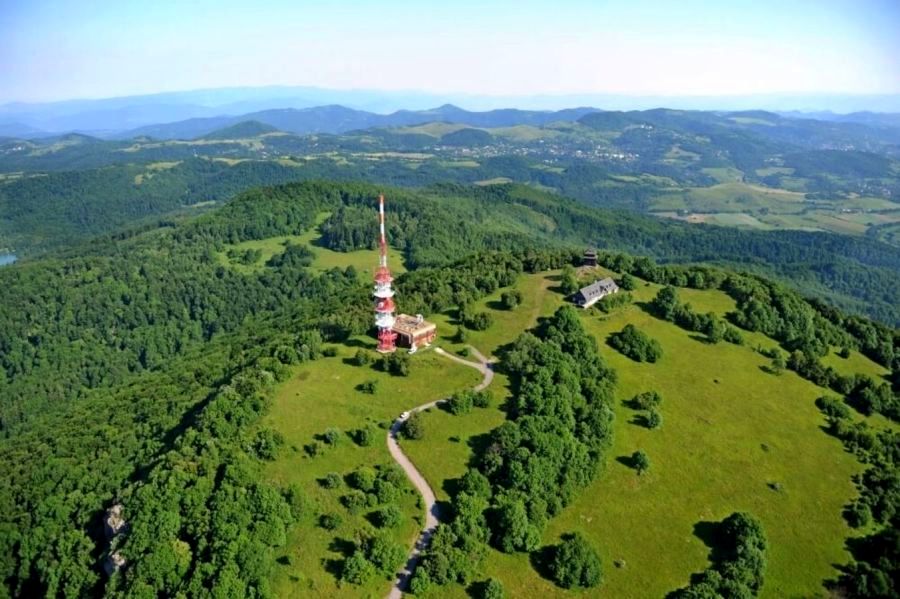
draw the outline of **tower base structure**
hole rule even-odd
[[[389,328],[379,329],[377,334],[378,344],[375,350],[380,353],[392,353],[396,351],[396,343],[397,333],[393,332],[393,330]]]

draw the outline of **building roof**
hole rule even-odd
[[[421,315],[412,316],[404,314],[400,314],[396,318],[393,328],[394,331],[407,335],[416,336],[426,333],[436,328],[435,324],[425,320]]]
[[[611,293],[616,292],[618,288],[617,284],[610,278],[604,278],[593,283],[581,289],[578,294],[586,300],[590,300],[596,297],[602,296]]]

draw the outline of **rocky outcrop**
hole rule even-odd
[[[107,540],[111,541],[121,533],[125,532],[127,524],[122,516],[123,506],[121,503],[117,503],[107,510],[104,520],[104,527]]]
[[[124,506],[120,503],[116,503],[107,510],[104,519],[104,529],[106,538],[109,543],[106,557],[103,563],[103,569],[109,577],[126,565],[126,560],[122,554],[116,549],[122,537],[128,530],[128,525],[122,514]]]

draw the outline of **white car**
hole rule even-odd
[[[408,413],[410,412],[406,411],[402,413],[401,412],[400,419],[404,420],[408,418],[410,414]]]

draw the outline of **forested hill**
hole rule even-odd
[[[370,278],[352,268],[311,269],[316,247],[289,241],[265,262],[241,269],[227,258],[228,244],[305,234],[320,220],[321,244],[341,250],[368,246],[374,237],[373,199],[384,190],[390,199],[390,238],[412,272],[397,278],[411,311],[440,312],[484,297],[521,272],[558,268],[577,260],[586,242],[613,249],[651,250],[667,261],[714,256],[736,262],[752,252],[757,263],[776,257],[797,268],[805,261],[829,261],[835,274],[867,266],[872,273],[896,272],[896,264],[879,264],[860,247],[820,258],[800,237],[746,235],[715,229],[666,226],[638,215],[590,210],[577,203],[518,186],[476,188],[447,186],[418,191],[379,188],[371,185],[307,182],[250,190],[223,207],[190,220],[102,239],[61,256],[26,261],[0,269],[0,542],[0,590],[12,596],[205,596],[212,589],[222,596],[268,596],[274,546],[283,543],[289,526],[312,511],[303,489],[263,483],[259,465],[275,444],[271,430],[258,430],[259,417],[267,411],[273,384],[290,375],[290,365],[319,358],[330,344],[367,332],[371,322]],[[645,279],[705,286],[729,284],[739,296],[745,325],[759,331],[769,327],[815,366],[817,349],[837,344],[860,349],[890,368],[897,351],[896,331],[804,300],[774,285],[708,268],[657,267],[650,259],[605,254]],[[125,504],[128,532],[110,541],[104,533],[103,512],[119,501]],[[102,563],[116,549],[130,560],[124,575],[103,576]]]
[[[439,185],[418,191],[394,190],[389,193],[395,218],[391,237],[402,245],[412,266],[442,264],[464,251],[484,246],[512,248],[523,243],[522,238],[547,244],[577,246],[590,245],[649,256],[661,262],[701,262],[723,264],[776,277],[812,296],[817,296],[861,314],[869,314],[885,322],[900,323],[900,250],[868,239],[796,231],[776,232],[737,231],[725,228],[664,221],[624,211],[596,209],[528,187],[515,185],[475,186]],[[369,198],[363,193],[339,213],[344,227],[355,231],[351,240],[341,240],[340,249],[351,249],[369,244],[376,237],[367,213]],[[255,196],[306,188],[306,184],[292,185],[247,193],[222,212],[227,215],[232,210],[246,210]]]
[[[439,205],[458,203],[451,219],[455,225],[480,213],[483,223],[490,223],[495,215],[505,226],[505,230],[544,238],[548,243],[591,244],[645,254],[662,261],[729,263],[783,279],[807,294],[824,298],[851,311],[892,323],[900,322],[900,249],[869,238],[797,231],[743,231],[668,221],[623,211],[587,207],[549,193],[516,185],[467,186],[438,184],[423,191],[392,191],[396,197],[430,197]],[[117,229],[131,223],[225,198],[255,185],[319,177],[342,179],[356,175],[373,181],[396,180],[403,184],[427,183],[443,177],[446,170],[430,174],[377,163],[363,171],[347,170],[331,161],[314,161],[300,169],[275,162],[246,161],[234,165],[200,158],[150,168],[129,164],[96,170],[52,173],[45,176],[24,178],[0,185],[0,245],[51,248]],[[241,206],[260,194],[253,190],[237,202]],[[442,199],[467,197],[464,203]]]
[[[246,317],[269,312],[307,292],[310,274],[301,268],[309,259],[304,246],[292,247],[278,263],[251,277],[223,267],[216,255],[228,243],[304,233],[321,212],[332,214],[321,226],[323,244],[340,252],[372,246],[376,234],[371,202],[383,188],[369,185],[305,182],[251,190],[213,212],[181,223],[168,221],[162,228],[139,229],[99,239],[60,258],[36,259],[0,269],[0,286],[4,290],[0,310],[0,359],[8,378],[0,380],[4,426],[8,429],[41,409],[41,402],[81,395],[85,389],[116,384],[135,371],[154,370],[169,357],[239,327]],[[900,303],[900,250],[871,251],[871,242],[864,239],[847,239],[800,232],[759,233],[665,222],[624,211],[598,210],[520,185],[477,187],[445,185],[421,190],[387,189],[390,209],[389,233],[393,246],[402,250],[407,268],[441,267],[479,250],[520,251],[530,248],[555,248],[578,251],[587,245],[652,257],[662,263],[706,262],[774,275],[809,292],[861,311],[864,306],[887,322],[897,322]]]

